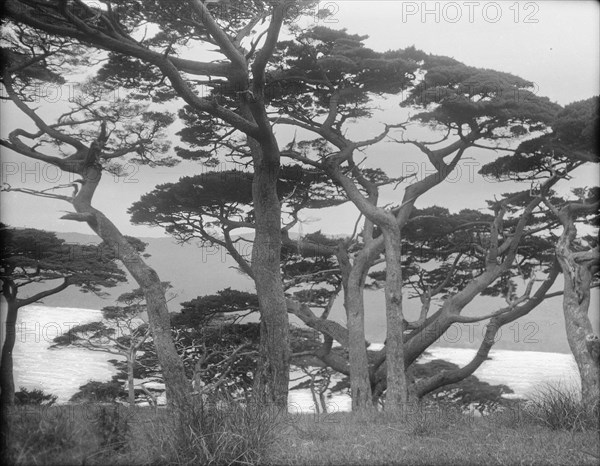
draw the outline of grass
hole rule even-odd
[[[147,464],[194,464],[211,465],[234,464],[260,464],[264,452],[276,438],[278,429],[288,416],[277,409],[262,409],[253,404],[245,407],[235,404],[220,405],[210,404],[200,405],[179,416],[169,409],[131,408],[114,404],[85,404],[80,405],[46,406],[35,405],[14,407],[9,410],[8,450],[4,454],[4,464],[42,465]]]
[[[505,412],[483,417],[464,415],[458,417],[452,412],[447,418],[440,412],[428,415],[415,413],[409,416],[392,416],[379,413],[365,416],[342,413],[323,420],[307,416],[297,421],[280,439],[271,451],[266,464],[279,465],[437,465],[466,465],[495,464],[499,465],[532,464],[563,465],[568,464],[597,464],[600,457],[597,432],[591,431],[573,432],[552,430],[543,426],[507,418]]]
[[[158,459],[159,464],[221,465],[226,464],[260,464],[266,450],[277,438],[276,433],[288,415],[277,409],[262,408],[251,404],[245,407],[232,403],[226,404],[209,404],[200,406],[180,417],[174,417],[167,411],[158,412],[158,416],[150,418],[147,428],[141,430],[140,447],[147,449],[150,453],[149,457],[153,462]]]
[[[600,414],[600,406],[590,407],[583,404],[578,390],[572,386],[559,384],[545,384],[540,387],[532,397],[530,401],[524,408],[525,415],[531,418],[536,422],[555,430],[583,431],[597,428]]]
[[[561,409],[553,409],[556,391],[552,391],[554,398],[537,398],[536,403],[516,404],[510,409],[484,416],[466,415],[449,405],[439,404],[424,408],[410,406],[401,414],[378,412],[364,414],[340,413],[313,415],[283,413],[279,410],[228,404],[218,408],[214,405],[200,406],[180,418],[168,410],[105,405],[36,406],[16,407],[9,412],[9,464],[45,465],[208,464],[323,465],[419,465],[454,464],[529,465],[598,464],[600,457],[597,425],[580,422],[555,422],[555,418],[573,419],[564,402]],[[569,395],[573,405],[577,406],[577,399]]]

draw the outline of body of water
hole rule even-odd
[[[75,308],[48,307],[41,305],[31,305],[21,309],[16,329],[17,337],[14,353],[14,374],[16,387],[38,388],[58,396],[58,402],[66,402],[81,386],[90,380],[107,381],[117,372],[107,360],[114,359],[115,355],[75,348],[49,349],[55,337],[66,332],[73,326],[102,319],[100,311]],[[519,396],[527,397],[535,393],[536,389],[547,383],[560,383],[577,386],[579,380],[577,367],[571,354],[532,351],[492,350],[489,357],[475,373],[478,378],[492,384],[506,384]],[[464,348],[432,347],[420,360],[424,362],[433,359],[444,359],[461,366],[469,362],[477,350]],[[291,410],[313,411],[313,402],[309,390],[292,390],[289,397]],[[350,409],[351,404],[348,396],[336,394],[329,399],[331,411],[345,411]],[[370,349],[378,349],[382,344],[372,344]],[[298,380],[290,384],[295,386]],[[293,378],[299,375],[294,373]]]

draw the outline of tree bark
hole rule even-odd
[[[253,159],[254,173],[252,189],[256,226],[255,241],[252,253],[252,268],[255,280],[261,316],[261,340],[259,350],[259,366],[255,375],[254,388],[259,402],[274,404],[287,412],[290,361],[289,322],[281,272],[281,206],[277,192],[277,186],[280,168],[280,151],[268,116],[265,96],[266,66],[273,55],[288,6],[285,2],[279,2],[274,5],[263,45],[254,57],[251,67],[252,81],[248,83],[247,59],[239,48],[232,52],[232,63],[239,63],[240,73],[238,77],[241,90],[248,84],[247,92],[242,95],[242,115],[250,124],[255,123],[257,128],[255,132],[246,131]]]
[[[404,322],[402,307],[401,245],[401,235],[399,226],[394,223],[383,228],[386,260],[386,283],[385,288],[387,333],[386,338],[387,382],[387,388],[385,398],[385,410],[394,412],[400,411],[406,403],[408,398],[408,389],[405,369],[403,336]]]
[[[402,404],[408,400],[408,383],[406,379],[403,343],[404,320],[402,312],[402,281],[400,259],[401,248],[400,243],[402,229],[407,222],[415,202],[421,195],[443,181],[457,164],[469,143],[468,141],[461,141],[435,153],[428,150],[428,156],[436,168],[437,173],[430,175],[407,188],[400,208],[390,211],[377,206],[378,191],[376,185],[363,176],[355,166],[352,172],[358,182],[368,193],[367,198],[362,194],[355,182],[342,172],[340,165],[344,160],[351,159],[352,154],[358,146],[345,140],[341,142],[335,137],[329,140],[341,149],[336,160],[332,160],[323,168],[332,179],[340,184],[349,198],[365,217],[365,246],[353,264],[351,273],[359,273],[361,277],[360,287],[348,282],[344,287],[352,290],[352,297],[346,303],[348,333],[362,331],[360,341],[364,341],[364,310],[362,299],[365,278],[370,260],[383,250],[386,255],[386,264],[391,260],[398,262],[391,267],[387,265],[387,273],[391,274],[386,281],[386,308],[388,339],[386,343],[386,356],[389,350],[388,345],[392,345],[392,388],[388,393],[392,400],[389,406],[392,409],[402,409]],[[371,382],[386,376],[388,368],[387,362],[379,365],[376,375],[369,372],[368,362],[362,368],[362,352],[366,360],[366,348],[350,344],[350,361],[351,373],[355,372],[356,393],[368,381],[367,397],[361,398],[360,403],[372,407],[382,392],[372,396]],[[378,225],[384,233],[383,238],[373,239],[373,224]],[[444,163],[443,159],[456,150],[457,152],[449,166]],[[356,306],[360,304],[361,308],[350,311],[347,305]],[[385,379],[382,384],[377,382],[378,387],[388,386]],[[354,361],[352,357],[352,351],[356,352]],[[354,295],[360,292],[360,300]],[[353,388],[353,410],[355,392]],[[359,338],[357,334],[355,339],[358,344]],[[361,256],[364,262],[359,262]],[[354,316],[360,313],[360,318]]]
[[[342,279],[344,299],[344,307],[346,312],[348,335],[348,359],[350,371],[350,381],[352,405],[352,411],[365,411],[373,408],[371,397],[371,387],[368,356],[365,340],[364,299],[363,295],[368,258],[362,250],[355,258],[355,262],[351,266],[347,252],[341,245],[336,254],[342,271]]]
[[[88,164],[81,172],[83,179],[82,188],[74,199],[73,204],[77,214],[67,214],[64,218],[87,222],[94,232],[108,245],[130,273],[144,292],[150,329],[165,382],[169,405],[185,410],[189,406],[191,387],[186,377],[183,363],[177,352],[171,333],[170,317],[161,281],[155,270],[146,264],[136,250],[129,243],[114,224],[101,212],[91,206],[93,195],[102,175],[102,168],[96,164]]]
[[[0,367],[0,406],[4,407],[10,405],[14,405],[15,389],[13,373],[13,359],[12,354],[16,340],[16,324],[19,308],[16,301],[7,301],[7,314],[5,328],[5,340],[2,349],[2,353]]]
[[[581,380],[581,391],[583,404],[593,413],[600,407],[600,367],[598,358],[593,355],[587,343],[588,339],[595,337],[589,317],[590,291],[593,276],[592,269],[598,266],[598,249],[581,252],[576,252],[572,246],[577,233],[573,218],[567,213],[563,213],[563,223],[564,229],[556,247],[556,253],[564,278],[564,288],[563,309],[568,343],[577,364]]]
[[[355,278],[351,275],[348,287],[344,291],[344,304],[346,312],[349,340],[349,348],[348,348],[350,372],[350,380],[352,400],[352,411],[363,411],[372,408],[371,393],[371,387],[369,375],[369,366],[365,341],[364,320],[364,306],[362,288]]]
[[[254,159],[254,175],[252,188],[256,226],[254,243],[252,251],[252,267],[259,303],[261,317],[260,330],[259,362],[254,381],[254,393],[260,403],[272,404],[286,410],[289,385],[290,352],[289,337],[289,321],[280,268],[281,242],[281,210],[276,188],[279,174],[279,158],[278,153],[267,158],[264,153],[265,145],[249,139]],[[276,147],[268,148],[277,153]]]
[[[130,406],[133,407],[135,406],[135,399],[134,376],[135,352],[130,352],[127,357],[127,374],[128,396],[128,401]]]

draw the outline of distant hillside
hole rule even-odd
[[[180,245],[173,238],[139,238],[148,244],[145,253],[151,255],[144,260],[155,269],[162,281],[170,281],[173,287],[171,293],[176,296],[168,303],[172,312],[179,310],[181,302],[187,301],[201,295],[210,294],[227,287],[249,291],[254,289],[253,282],[235,268],[235,263],[220,247],[200,247],[198,243]],[[94,309],[98,309],[111,304],[118,295],[138,285],[130,276],[130,282],[106,290],[109,296],[102,298],[90,293],[82,293],[72,287],[59,294],[44,299],[43,304],[49,306],[72,307]],[[97,244],[101,241],[97,236],[74,233],[58,233],[56,235],[69,243],[80,244]]]
[[[171,282],[175,296],[169,303],[170,312],[179,311],[181,302],[187,301],[201,295],[210,294],[227,287],[253,292],[254,286],[251,280],[236,269],[234,261],[219,247],[199,247],[198,243],[179,245],[171,237],[160,238],[140,238],[148,244],[146,252],[150,254],[146,261],[155,269],[162,280]],[[556,352],[569,353],[565,332],[560,296],[546,301],[530,314],[501,329],[496,345],[497,349]],[[43,304],[47,306],[98,309],[111,304],[118,295],[136,285],[133,281],[108,290],[108,296],[103,298],[90,294],[83,294],[72,287],[57,295],[44,299]],[[385,341],[385,303],[383,290],[365,292],[366,317],[365,322],[367,340],[374,343]],[[477,348],[485,331],[484,323],[454,325],[440,340],[437,345],[447,347]],[[472,302],[465,311],[469,315],[487,313],[506,304],[501,299],[481,297]],[[74,233],[57,233],[60,237],[71,243],[99,243],[97,236]],[[405,297],[403,305],[408,319],[417,319],[420,306],[419,301]],[[337,299],[329,318],[345,323],[345,315],[341,299]],[[594,289],[591,309],[598,309],[598,292]],[[599,316],[591,311],[596,330],[599,326]],[[301,323],[292,315],[290,320],[297,325]],[[249,254],[250,249],[241,251]],[[437,307],[433,302],[432,311]],[[239,242],[245,246],[249,243]]]

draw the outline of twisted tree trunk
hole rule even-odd
[[[579,370],[581,381],[581,391],[583,403],[592,413],[600,407],[600,363],[592,342],[598,338],[594,333],[589,316],[590,294],[594,267],[598,267],[599,253],[598,248],[584,251],[576,251],[573,244],[577,233],[573,218],[564,211],[563,220],[564,230],[556,246],[556,253],[564,278],[563,312],[565,320],[567,339]]]
[[[408,400],[408,388],[405,367],[403,332],[404,328],[404,320],[402,308],[402,285],[401,262],[401,235],[399,226],[394,223],[383,228],[386,262],[386,284],[385,288],[387,332],[386,337],[387,383],[387,389],[385,397],[385,410],[393,412],[400,411]]]
[[[280,269],[281,236],[280,231],[280,206],[276,190],[279,166],[264,164],[257,160],[254,165],[253,195],[256,220],[256,231],[252,253],[252,266],[261,315],[260,328],[259,362],[255,376],[254,391],[261,403],[272,403],[287,410],[287,402],[289,379],[290,351],[289,340],[289,320]]]
[[[368,356],[365,340],[364,299],[364,286],[369,260],[368,255],[361,253],[357,254],[353,267],[351,264],[346,250],[341,245],[336,252],[342,273],[344,304],[347,321],[347,341],[348,359],[350,370],[350,382],[352,405],[352,411],[365,411],[373,408]]]
[[[368,410],[372,407],[371,394],[371,387],[369,375],[369,366],[365,341],[364,320],[364,308],[362,288],[358,283],[351,284],[344,291],[344,304],[346,311],[349,341],[349,345],[348,349],[350,370],[350,381],[352,397],[352,411]]]
[[[135,395],[134,378],[135,352],[129,352],[127,359],[127,375],[128,397],[128,402],[131,407],[135,406]]]
[[[189,406],[191,387],[185,374],[183,362],[177,353],[171,333],[170,318],[162,284],[155,270],[146,264],[136,250],[121,233],[118,229],[103,213],[92,207],[91,202],[102,175],[102,168],[96,163],[97,155],[92,152],[101,150],[96,145],[92,144],[86,163],[80,173],[82,177],[82,187],[72,203],[77,213],[67,214],[61,218],[86,222],[99,237],[108,245],[130,273],[143,291],[147,305],[147,311],[150,329],[165,382],[169,404],[184,410]]]
[[[281,207],[277,192],[280,167],[280,156],[276,141],[270,129],[268,133],[261,136],[260,141],[252,138],[247,139],[253,158],[254,174],[252,188],[255,222],[255,236],[253,245],[251,270],[257,293],[261,318],[260,327],[259,359],[254,381],[254,392],[257,403],[272,404],[287,411],[287,402],[289,386],[290,351],[289,334],[289,320],[281,273]],[[247,105],[243,110],[243,114],[250,120],[255,118]]]
[[[13,371],[13,359],[12,354],[16,340],[16,330],[15,328],[19,309],[15,301],[8,301],[7,306],[7,314],[5,328],[5,339],[3,344],[0,368],[0,405],[4,408],[5,406],[14,404],[15,390]]]

